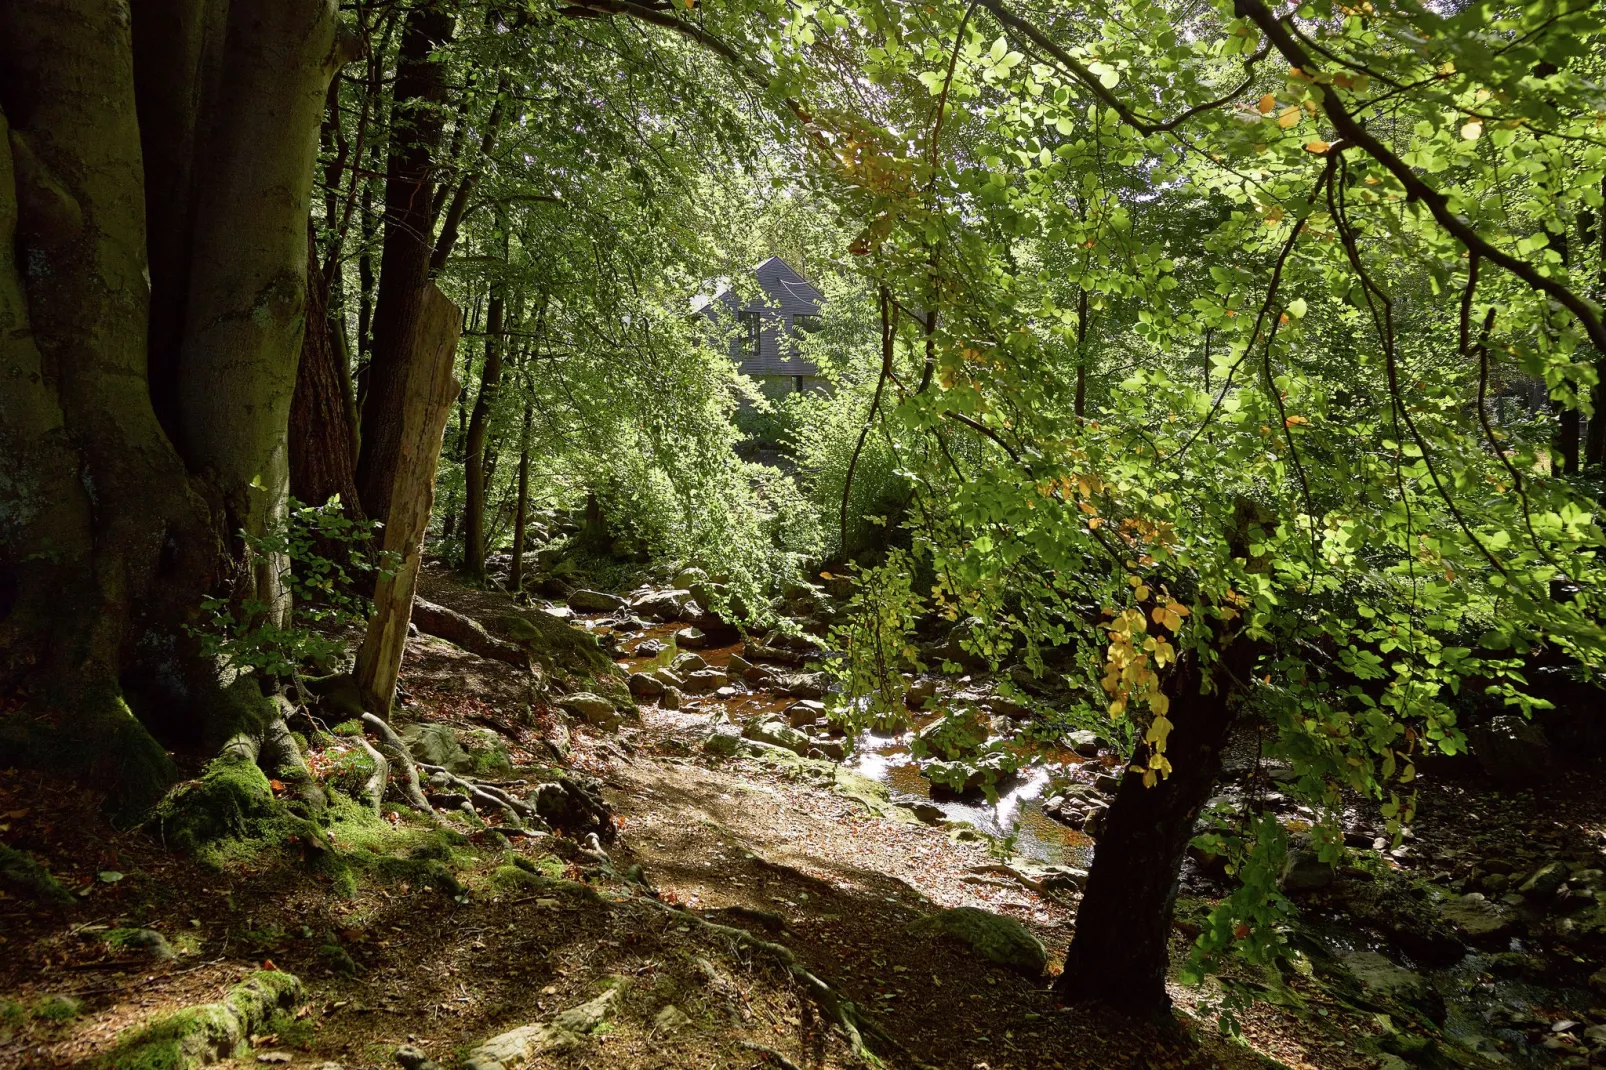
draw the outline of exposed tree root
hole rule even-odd
[[[825,981],[801,965],[792,951],[783,945],[761,939],[742,929],[709,921],[689,910],[644,897],[640,901],[670,913],[738,946],[766,956],[787,970],[827,1020],[841,1029],[855,1055],[874,1066],[882,1066],[881,1061],[866,1043],[866,1036],[884,1050],[896,1048],[898,1042],[861,1014],[857,1006]]]
[[[435,816],[435,812],[426,799],[421,789],[416,765],[406,744],[384,720],[366,711],[362,716],[362,722],[380,738],[379,749],[399,766],[403,774],[402,789],[404,797],[408,804],[427,815]]]
[[[524,648],[492,636],[478,621],[456,611],[415,596],[410,619],[422,632],[448,641],[478,656],[501,661],[526,670],[531,670],[531,656]]]
[[[492,808],[501,810],[506,816],[509,824],[516,828],[523,829],[528,821],[541,830],[546,830],[546,822],[542,819],[535,806],[492,784],[459,776],[440,766],[419,763],[420,767],[431,774],[431,785],[439,783],[443,786],[454,788]]]

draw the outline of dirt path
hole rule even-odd
[[[386,828],[338,829],[338,847],[362,863],[355,883],[344,887],[317,869],[294,838],[207,863],[169,850],[148,830],[114,828],[100,815],[92,792],[0,769],[0,834],[47,866],[78,900],[74,908],[51,911],[0,895],[0,1069],[114,1065],[129,1034],[184,1007],[217,1000],[257,969],[292,971],[307,987],[300,1010],[259,1026],[237,1061],[306,1070],[390,1070],[399,1046],[413,1045],[452,1068],[490,1037],[542,1022],[619,988],[595,1032],[532,1056],[526,1065],[581,1070],[741,1070],[790,1064],[811,1069],[863,1067],[769,944],[827,982],[882,1032],[874,1047],[884,1066],[903,1070],[1023,1070],[1056,1067],[1248,1067],[1367,1066],[1342,1047],[1343,1022],[1317,1026],[1267,1004],[1244,1017],[1247,1044],[1221,1039],[1196,990],[1177,988],[1180,1027],[1162,1029],[1095,1011],[1057,1007],[1046,977],[1028,978],[986,961],[960,942],[910,932],[910,924],[944,907],[975,906],[1020,920],[1049,948],[1051,975],[1070,937],[1075,898],[1038,894],[999,874],[982,836],[925,825],[850,782],[846,794],[829,764],[712,758],[701,748],[713,722],[774,707],[774,699],[754,693],[696,699],[677,713],[649,705],[617,735],[575,727],[570,766],[599,777],[621,827],[602,864],[572,840],[500,837],[482,823],[453,817],[443,832],[405,815]],[[515,761],[506,782],[527,783],[550,758],[551,714],[523,706],[528,686],[504,667],[424,637],[410,644],[406,677],[419,719],[448,725],[463,736],[497,725]],[[163,960],[108,942],[106,934],[134,928],[162,933],[175,955]],[[333,765],[339,743],[316,754],[315,768]],[[158,1062],[123,1070],[171,1070]]]

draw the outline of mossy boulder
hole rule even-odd
[[[910,931],[917,934],[940,934],[963,941],[984,958],[1033,978],[1041,975],[1047,963],[1046,949],[1043,944],[1018,921],[977,908],[959,907],[921,919],[910,926]]]
[[[29,853],[0,844],[0,887],[15,896],[57,906],[70,906],[74,904],[73,896]]]
[[[634,711],[635,707],[626,682],[626,675],[600,646],[595,635],[538,610],[506,614],[490,623],[493,633],[524,648],[534,662],[538,663],[553,680],[569,689],[594,691],[608,698],[623,709]]]
[[[453,729],[447,724],[422,722],[408,725],[398,733],[417,761],[442,767],[454,773],[470,773],[474,768],[474,761],[463,747]]]
[[[191,1007],[159,1017],[143,1027],[126,1034],[105,1061],[114,1070],[187,1070],[246,1053],[251,1035],[260,1031],[277,1012],[291,1010],[303,1000],[302,983],[293,975],[279,971],[258,971],[236,986],[218,1003]]]
[[[228,753],[211,762],[199,779],[179,785],[157,805],[150,822],[154,832],[168,845],[176,846],[214,864],[222,864],[238,844],[251,843],[252,849],[282,844],[294,837],[309,847],[321,847],[325,839],[320,827],[294,814],[276,799],[267,777],[255,763],[243,755]]]

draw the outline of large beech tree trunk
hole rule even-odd
[[[402,385],[398,461],[388,499],[392,507],[383,531],[382,551],[393,558],[376,585],[373,614],[354,671],[366,711],[388,720],[403,656],[425,536],[434,501],[434,480],[448,415],[459,386],[454,378],[455,350],[461,327],[461,312],[431,283],[427,288],[422,313],[416,320],[416,359],[408,361],[409,375]]]
[[[433,225],[434,169],[443,131],[443,108],[447,92],[444,65],[434,53],[454,35],[455,15],[442,0],[422,3],[408,14],[398,53],[385,198],[385,230],[373,327],[372,349],[364,395],[357,483],[366,515],[387,523],[403,439],[402,410],[420,315],[429,299]]]
[[[488,474],[486,441],[491,416],[499,391],[503,361],[503,339],[505,300],[499,285],[493,290],[488,309],[485,350],[480,386],[468,425],[465,448],[464,573],[476,579],[484,579],[485,543],[485,503]]]
[[[192,271],[180,355],[180,441],[190,468],[200,473],[214,496],[219,534],[229,541],[234,590],[262,602],[276,625],[287,623],[289,600],[283,578],[289,563],[281,554],[255,554],[239,535],[259,537],[286,523],[289,485],[288,421],[305,326],[308,250],[305,238],[319,130],[330,80],[340,65],[355,56],[355,48],[343,48],[333,5],[326,0],[230,0],[225,66],[219,77],[218,100],[196,158],[208,181],[198,182],[190,262],[205,269]]]
[[[199,719],[225,720],[214,668],[196,657],[184,631],[204,593],[229,566],[219,533],[268,521],[284,493],[284,423],[299,344],[311,152],[325,82],[338,58],[331,0],[239,0],[227,8],[208,1],[136,0],[133,26],[120,0],[6,0],[0,12],[0,349],[6,386],[0,390],[0,693],[26,695],[37,718],[7,717],[0,750],[86,768],[124,805],[148,801],[172,775],[166,756],[122,701],[124,682],[182,682],[159,705],[197,734]],[[253,595],[276,590],[277,573],[248,567],[234,571]],[[153,293],[168,319],[152,330]],[[147,212],[162,232],[151,243]],[[189,374],[213,387],[191,389]]]
[[[1203,691],[1196,658],[1186,654],[1165,683],[1175,725],[1165,751],[1174,769],[1169,777],[1148,788],[1136,773],[1125,775],[1105,819],[1076,922],[1076,929],[1056,991],[1070,1000],[1096,1000],[1137,1015],[1163,1014],[1171,1004],[1165,989],[1171,925],[1180,865],[1202,807],[1209,798],[1221,769],[1223,749],[1236,714],[1236,680],[1245,680],[1252,656],[1249,642],[1235,641],[1212,673],[1210,691]],[[1133,764],[1147,764],[1141,745]]]

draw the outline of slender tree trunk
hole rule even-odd
[[[320,273],[310,224],[307,235],[308,248],[307,323],[291,406],[289,446],[290,494],[308,504],[321,505],[338,494],[349,516],[360,516],[360,504],[355,487],[355,455],[352,449],[353,436],[344,399],[339,366],[344,359],[333,344],[319,293]]]
[[[522,589],[524,553],[527,534],[528,482],[529,472],[529,442],[532,420],[532,405],[527,400],[524,410],[520,442],[520,455],[517,482],[517,497],[514,524],[514,541],[510,577],[510,588],[516,596]]]
[[[388,719],[405,645],[425,535],[434,500],[434,481],[446,421],[457,386],[454,378],[455,350],[461,325],[461,312],[431,283],[426,292],[423,314],[415,320],[419,333],[412,346],[421,358],[412,362],[402,394],[400,453],[390,494],[393,510],[384,530],[382,550],[393,558],[393,568],[382,574],[374,592],[375,610],[357,660],[356,677],[366,711]]]
[[[287,559],[280,554],[257,554],[240,536],[260,537],[286,524],[289,491],[288,422],[305,327],[309,269],[307,233],[319,129],[330,78],[356,52],[353,43],[342,39],[332,0],[231,0],[225,65],[211,127],[197,143],[197,170],[230,179],[198,183],[191,262],[206,268],[192,272],[180,359],[180,445],[192,469],[200,473],[217,499],[219,535],[228,541],[236,595],[263,602],[271,619],[282,626],[288,616]]]
[[[433,249],[431,211],[434,165],[442,134],[442,107],[447,91],[444,64],[436,52],[451,39],[455,26],[454,12],[441,0],[432,0],[410,11],[402,34],[392,109],[392,128],[385,200],[385,234],[373,328],[374,334],[362,420],[362,451],[358,459],[357,482],[366,515],[385,522],[400,452],[402,396],[414,362],[429,357],[412,352],[419,316],[429,290],[429,261]]]
[[[465,467],[464,572],[476,580],[484,579],[485,537],[485,499],[487,479],[486,439],[491,414],[499,392],[502,364],[505,299],[499,285],[491,296],[488,309],[485,351],[480,386],[467,429]]]
[[[1077,347],[1077,362],[1073,408],[1074,415],[1081,417],[1085,415],[1086,371],[1086,344],[1088,309],[1087,290],[1078,288],[1078,316],[1076,341]]]
[[[505,111],[505,97],[508,87],[508,79],[505,73],[499,77],[496,98],[486,123],[479,150],[481,159],[478,166],[467,168],[457,187],[441,221],[440,232],[431,260],[431,270],[440,271],[449,259],[456,243],[469,200],[479,181],[485,167],[489,166],[494,153]]]
[[[1172,915],[1180,865],[1200,811],[1211,794],[1220,770],[1223,748],[1236,713],[1234,677],[1243,679],[1250,665],[1250,643],[1235,641],[1213,673],[1211,692],[1204,693],[1195,657],[1186,654],[1163,686],[1171,698],[1174,724],[1166,751],[1174,769],[1169,777],[1148,788],[1137,773],[1124,776],[1103,826],[1058,991],[1071,1000],[1097,1000],[1136,1015],[1162,1014],[1171,1005],[1165,989]],[[1133,763],[1144,764],[1142,748]]]

